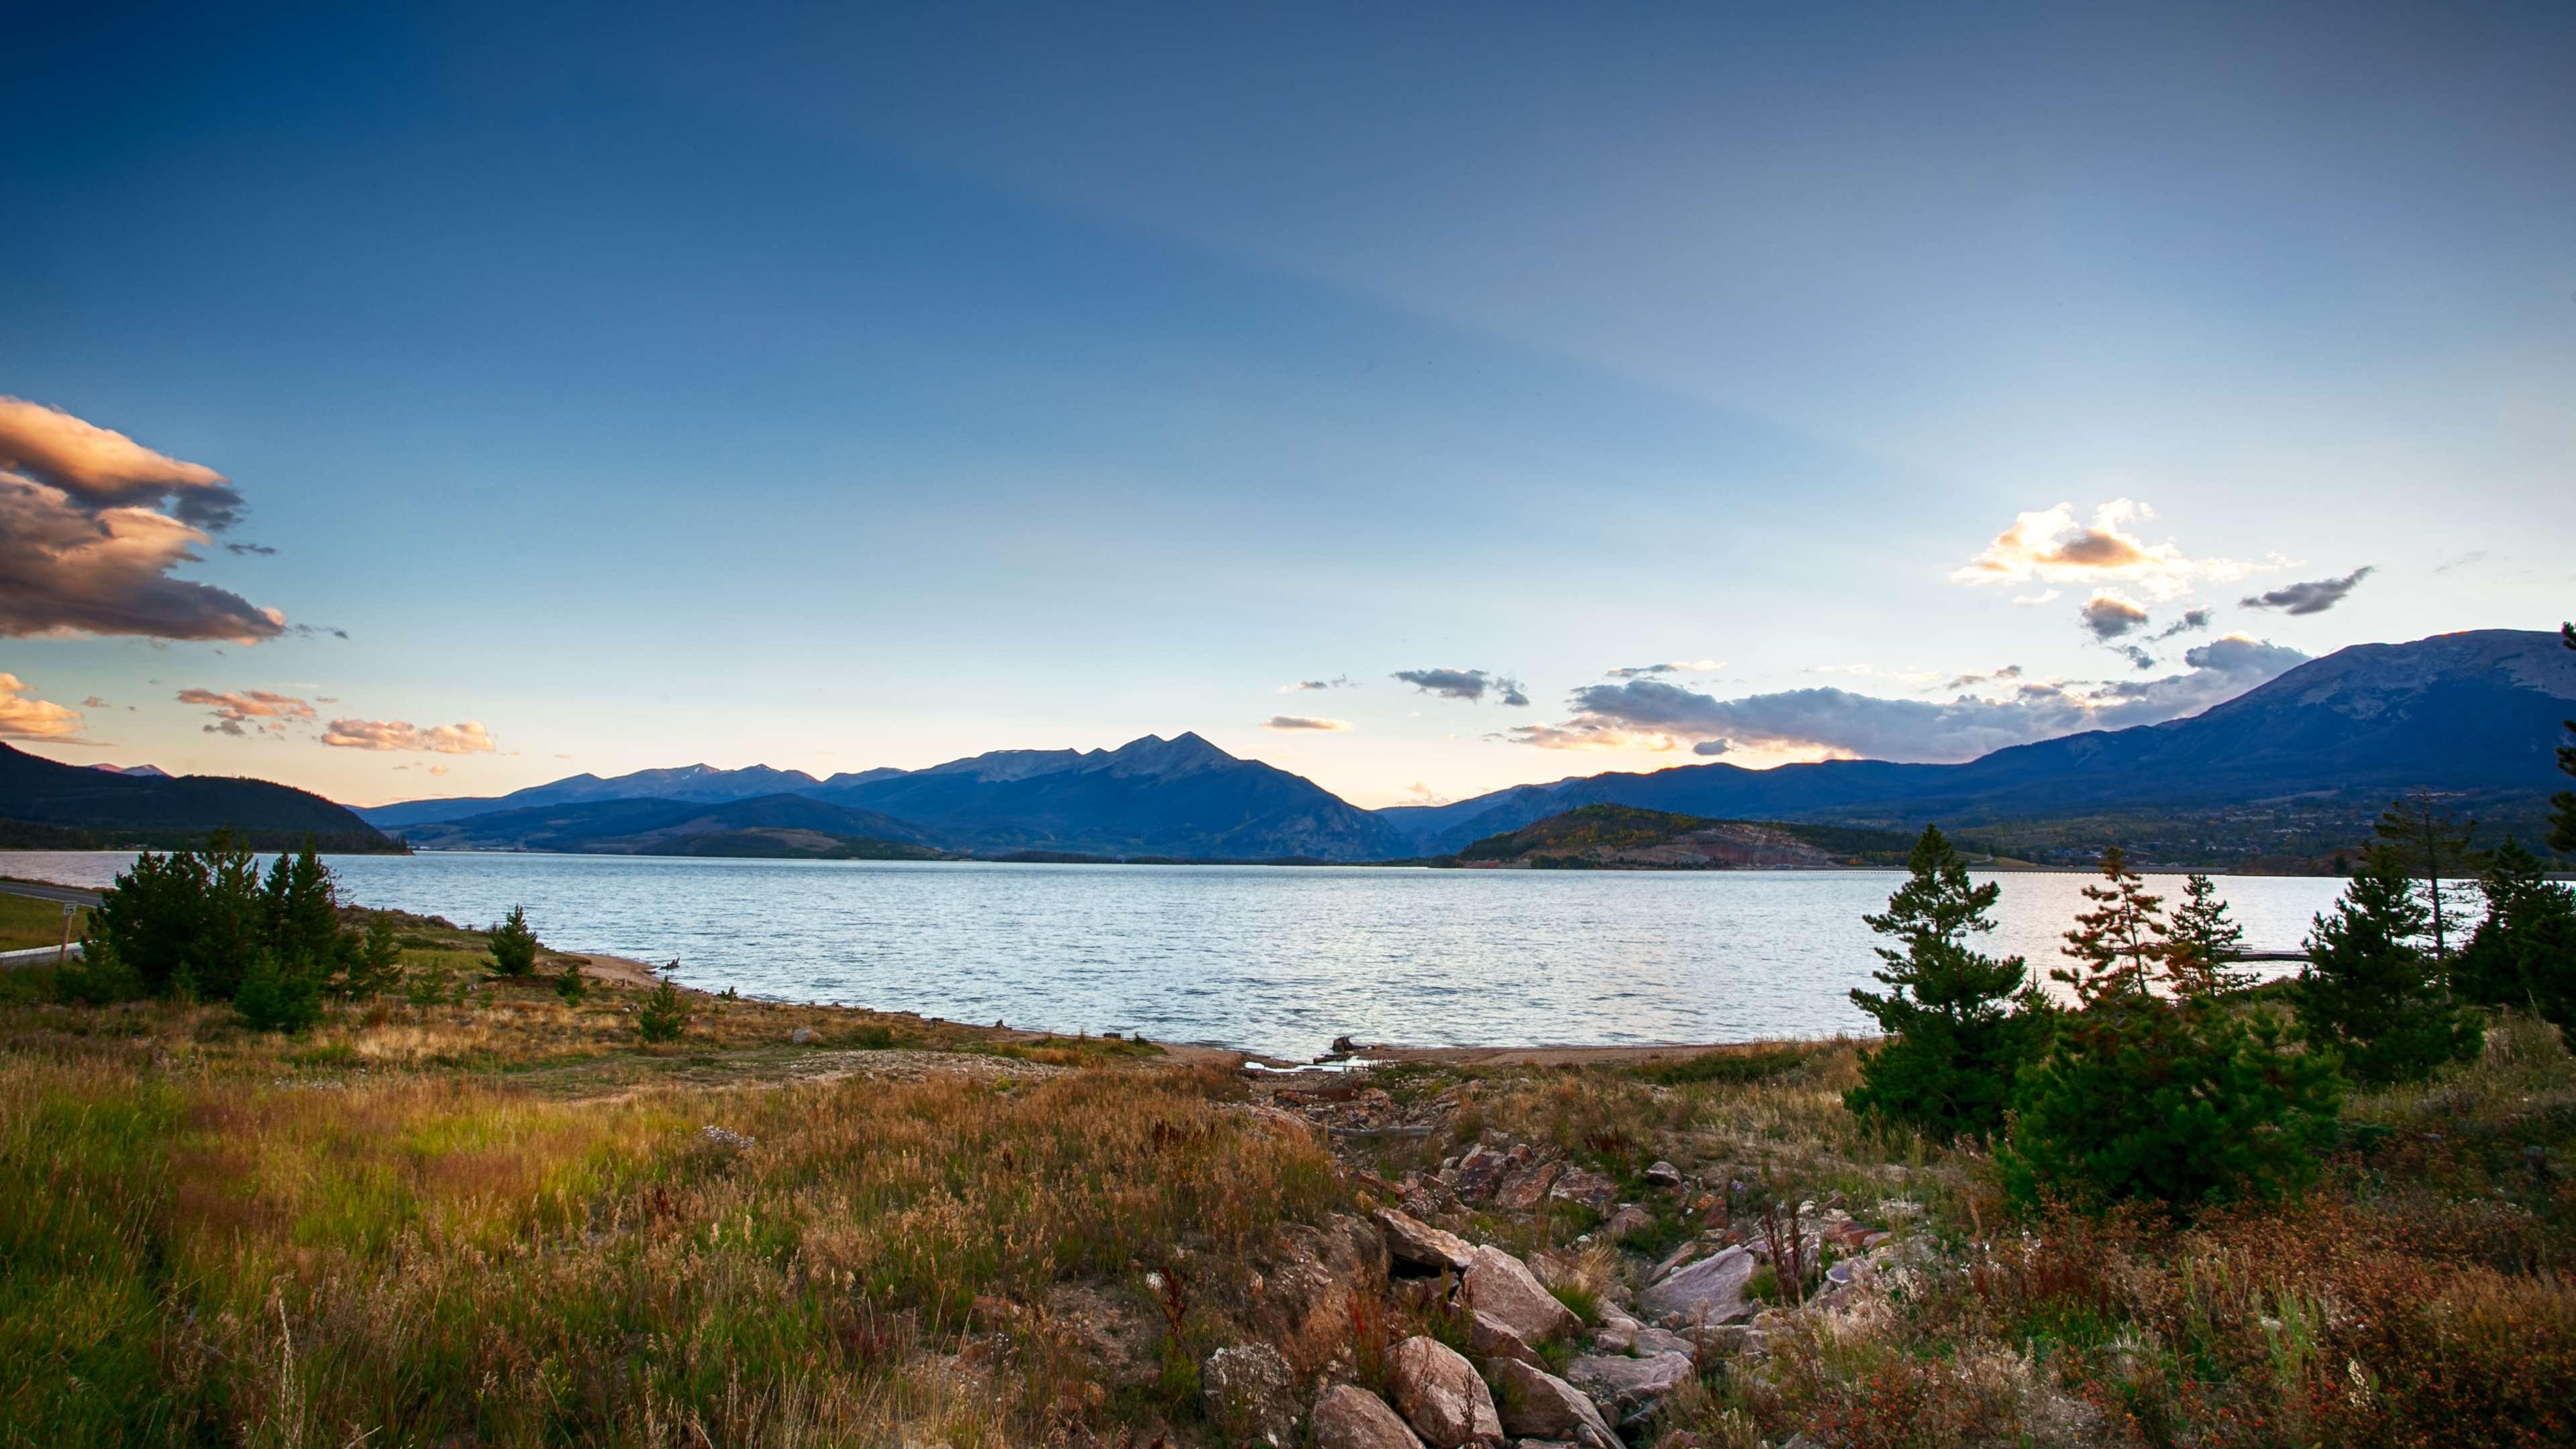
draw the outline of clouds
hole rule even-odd
[[[0,738],[48,740],[69,740],[79,736],[84,728],[83,715],[78,710],[33,697],[29,692],[31,687],[11,673],[0,672]]]
[[[1634,679],[1680,672],[1711,672],[1725,667],[1725,661],[1705,659],[1696,661],[1679,661],[1641,666],[1615,668],[1606,672],[1606,677],[1621,679]]]
[[[0,397],[0,636],[95,634],[252,644],[278,635],[286,627],[283,615],[221,588],[170,577],[179,564],[202,561],[194,549],[239,518],[241,497],[221,475],[201,465],[175,460],[56,409],[12,397]],[[156,509],[164,499],[172,500],[168,514]]]
[[[203,732],[245,737],[254,729],[283,734],[287,721],[313,719],[317,712],[312,704],[301,698],[267,691],[219,692],[198,688],[180,690],[176,696],[178,703],[206,708],[214,713],[216,722],[201,726]]]
[[[2184,592],[2201,579],[2239,579],[2257,568],[2283,566],[2277,556],[2257,565],[2222,558],[2192,560],[2172,542],[2150,543],[2131,530],[2136,521],[2154,517],[2153,510],[2130,499],[2116,499],[2097,508],[2090,525],[2077,525],[2071,503],[2022,513],[1979,554],[1949,575],[1954,582],[1975,585],[2028,583],[2106,585],[2127,584],[2160,601]],[[2055,596],[2053,591],[2014,599],[2016,603],[2044,603]]]
[[[2079,619],[2086,631],[2097,641],[2106,642],[2145,627],[2151,617],[2144,607],[2114,591],[2097,591],[2079,610]]]
[[[2190,671],[2155,680],[2088,686],[2022,679],[2018,671],[1960,678],[1960,682],[2007,683],[2010,691],[1995,699],[1962,694],[1947,702],[1881,698],[1827,686],[1722,700],[1655,679],[1585,687],[1571,694],[1574,717],[1562,723],[1519,727],[1503,737],[1542,748],[1681,750],[1707,758],[1747,750],[1950,763],[1975,758],[1997,749],[2091,729],[2153,723],[2197,712],[2273,678],[2308,657],[2298,651],[2237,635],[2191,649],[2185,656]]]
[[[1283,693],[1311,692],[1356,687],[1356,682],[1345,676],[1337,676],[1331,679],[1313,679],[1297,681],[1280,686],[1278,692]]]
[[[1288,715],[1275,715],[1263,724],[1263,728],[1278,731],[1298,731],[1341,732],[1350,730],[1353,726],[1345,721],[1317,717]]]
[[[1430,668],[1398,671],[1391,676],[1398,681],[1414,685],[1421,692],[1468,702],[1481,702],[1489,690],[1497,694],[1499,704],[1510,707],[1526,707],[1531,703],[1520,680],[1479,669]]]
[[[2340,602],[2355,589],[2361,581],[2375,571],[2375,566],[2364,566],[2343,577],[2295,583],[2240,600],[2240,606],[2255,609],[2279,609],[2290,615],[2301,616],[2325,612]]]
[[[473,721],[423,728],[406,721],[372,721],[360,719],[333,719],[320,740],[326,746],[381,751],[409,751],[461,755],[496,751],[498,747],[481,723]]]

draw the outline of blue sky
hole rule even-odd
[[[743,14],[512,5],[225,14],[60,7],[22,23],[5,132],[12,220],[0,233],[0,392],[36,407],[0,427],[0,465],[23,508],[0,526],[0,732],[54,758],[266,775],[359,803],[702,760],[840,770],[1194,730],[1374,806],[1606,769],[1860,753],[1947,759],[2017,739],[2185,713],[2335,646],[2470,627],[2548,627],[2576,606],[2575,13],[2562,6],[1986,7],[822,7]],[[181,465],[222,475],[241,515],[126,584],[62,551],[125,506],[181,520],[215,488]],[[213,586],[288,622],[258,642],[190,637],[154,579]],[[158,456],[113,498],[69,418]],[[1482,670],[1482,687],[1419,688],[1395,674]]]

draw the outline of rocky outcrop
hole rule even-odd
[[[1531,1365],[1507,1360],[1495,1364],[1495,1379],[1508,1410],[1503,1423],[1512,1433],[1523,1437],[1572,1443],[1588,1449],[1621,1449],[1620,1443],[1594,1402],[1568,1382]]]
[[[1754,1310],[1745,1295],[1756,1266],[1754,1254],[1741,1244],[1679,1268],[1645,1289],[1638,1297],[1638,1306],[1652,1318],[1677,1319],[1687,1325],[1732,1323],[1750,1319]]]
[[[1465,1272],[1475,1251],[1465,1240],[1394,1208],[1380,1208],[1376,1218],[1383,1229],[1389,1254],[1400,1264],[1431,1271]]]
[[[1467,1307],[1498,1320],[1527,1343],[1533,1344],[1580,1329],[1581,1320],[1548,1292],[1520,1260],[1490,1244],[1477,1247],[1462,1281],[1462,1294]]]
[[[1423,1443],[1401,1417],[1376,1395],[1352,1384],[1332,1387],[1319,1397],[1310,1417],[1315,1449],[1424,1449]]]
[[[1646,1418],[1661,1400],[1691,1378],[1694,1368],[1693,1356],[1685,1350],[1638,1358],[1592,1355],[1575,1358],[1567,1368],[1566,1379],[1602,1406],[1608,1415],[1623,1423]]]
[[[1615,1205],[1618,1197],[1617,1184],[1604,1174],[1582,1169],[1570,1169],[1558,1176],[1547,1194],[1553,1199],[1577,1203],[1599,1213],[1608,1213]]]
[[[1268,1344],[1254,1343],[1218,1349],[1202,1367],[1202,1392],[1210,1418],[1224,1429],[1231,1443],[1267,1445],[1271,1449],[1288,1449],[1295,1441],[1297,1413],[1296,1378],[1284,1357]]]
[[[1395,1405],[1428,1449],[1460,1449],[1464,1446],[1498,1449],[1504,1435],[1491,1392],[1466,1359],[1430,1337],[1416,1336],[1399,1342],[1390,1353],[1389,1374]]]

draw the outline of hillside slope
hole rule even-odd
[[[189,843],[218,828],[231,827],[245,834],[256,847],[271,849],[295,846],[309,835],[319,847],[337,851],[390,851],[399,847],[348,809],[305,791],[253,779],[112,772],[53,762],[0,743],[0,820],[88,833],[100,844],[139,843],[162,845]]]
[[[1901,863],[1912,843],[1902,834],[1829,826],[1719,820],[1613,804],[1591,804],[1476,842],[1458,851],[1454,858],[1460,865],[1504,865],[1548,868],[1673,869],[1812,869]]]

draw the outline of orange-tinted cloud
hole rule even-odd
[[[323,745],[380,751],[413,751],[459,755],[495,751],[498,747],[482,724],[473,720],[424,728],[405,721],[372,721],[357,719],[333,719],[322,737]]]
[[[36,739],[66,739],[78,737],[84,728],[81,711],[29,696],[29,687],[13,674],[0,672],[0,737]]]

